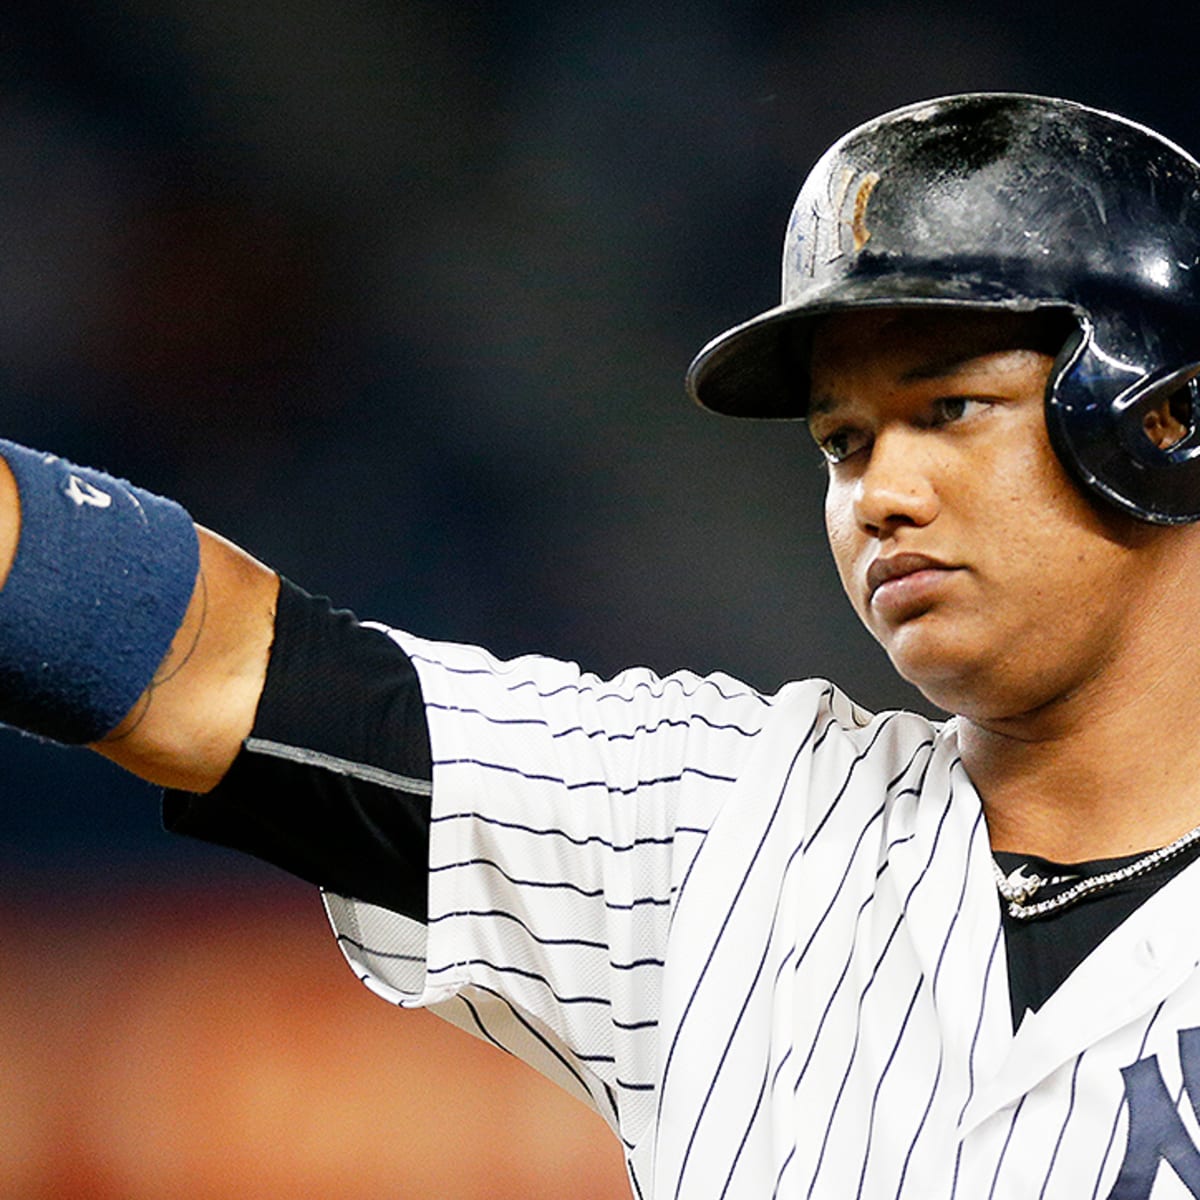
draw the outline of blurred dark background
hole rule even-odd
[[[820,517],[821,471],[802,428],[727,422],[693,409],[681,389],[687,361],[709,336],[775,302],[781,234],[797,184],[821,149],[852,125],[898,104],[957,90],[1047,91],[1120,111],[1200,149],[1193,51],[1196,6],[853,0],[768,4],[403,3],[396,0],[45,0],[0,5],[0,432],[160,490],[294,580],[366,616],[510,653],[534,650],[572,658],[604,674],[632,664],[728,671],[768,690],[797,675],[827,674],[870,707],[917,703],[852,619],[826,558]],[[287,888],[267,868],[160,832],[154,791],[86,755],[0,734],[0,901],[58,912],[104,911],[116,895],[167,885]]]
[[[820,523],[821,471],[801,428],[728,422],[691,408],[680,383],[689,358],[710,335],[774,302],[781,233],[796,186],[819,151],[854,123],[901,103],[951,91],[993,88],[1052,92],[1121,111],[1197,147],[1200,121],[1189,53],[1193,7],[983,1],[935,6],[900,0],[765,4],[613,5],[207,0],[48,1],[0,6],[0,433],[159,489],[293,579],[367,616],[510,653],[535,650],[573,658],[604,674],[632,664],[728,670],[767,690],[796,675],[828,674],[873,708],[916,702],[851,618],[826,559]],[[159,833],[154,793],[99,762],[7,734],[0,741],[2,886],[101,889],[121,880],[264,870]]]

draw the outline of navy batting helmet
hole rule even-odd
[[[874,306],[948,306],[1026,311],[1057,308],[1074,318],[1047,388],[1045,419],[1059,458],[1083,485],[1141,520],[1170,525],[1200,518],[1200,164],[1164,137],[1129,120],[1067,101],[1026,95],[985,93],[954,96],[915,104],[881,116],[846,135],[823,156],[800,190],[784,240],[782,304],[714,338],[697,356],[688,373],[688,389],[703,406],[730,415],[773,418],[804,417],[807,403],[806,346],[813,318],[841,309]],[[1144,435],[1144,417],[1167,398],[1187,433],[1162,449]]]

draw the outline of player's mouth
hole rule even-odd
[[[910,552],[876,557],[867,568],[866,581],[869,605],[877,616],[890,623],[909,618],[927,610],[950,575],[957,569],[926,555]]]

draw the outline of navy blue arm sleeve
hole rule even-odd
[[[385,633],[362,626],[350,612],[332,609],[327,599],[313,597],[285,580],[281,587],[267,677],[252,733],[220,785],[205,795],[167,790],[162,805],[166,829],[247,852],[325,889],[392,909],[423,922],[427,917],[431,758],[422,697],[414,668],[402,649]]]

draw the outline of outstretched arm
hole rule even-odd
[[[267,668],[279,582],[276,574],[225,539],[199,527],[200,560],[196,584],[185,618],[154,678],[121,724],[102,740],[91,745],[94,750],[150,782],[194,792],[206,792],[220,781],[252,727]]]
[[[90,745],[93,749],[148,781],[194,791],[207,791],[221,779],[251,728],[264,681],[272,634],[278,579],[272,571],[220,537],[199,528],[199,564],[186,613],[150,683],[117,726]],[[0,584],[8,582],[21,536],[22,508],[17,482],[6,460],[0,456]]]

